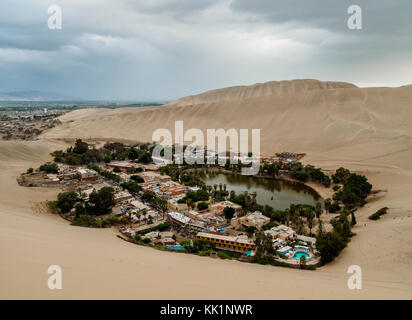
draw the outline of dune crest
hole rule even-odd
[[[167,106],[182,106],[206,103],[245,99],[284,94],[295,94],[302,93],[307,91],[316,90],[356,88],[356,86],[352,84],[344,82],[325,81],[321,81],[313,79],[298,79],[294,80],[272,81],[262,83],[258,83],[247,86],[235,86],[212,90],[202,93],[181,98],[167,104]]]

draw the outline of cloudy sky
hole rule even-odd
[[[34,90],[57,93],[87,99],[151,99],[168,100],[216,88],[276,80],[303,78],[346,81],[362,86],[397,86],[412,83],[412,1],[400,0],[169,0],[0,0],[0,92]],[[362,30],[348,30],[348,6],[357,3],[362,9]],[[48,29],[48,6],[58,4],[62,9],[62,30]]]

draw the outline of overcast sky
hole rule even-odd
[[[251,84],[264,81],[309,78],[352,82],[360,86],[397,86],[412,83],[412,1],[404,0],[175,0],[0,0],[0,92],[30,90],[37,90],[90,99],[152,99],[169,100],[183,96],[226,86]],[[348,30],[348,6],[357,3],[362,8],[363,30]],[[62,8],[62,30],[48,29],[48,6],[56,4]]]

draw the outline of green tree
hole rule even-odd
[[[95,215],[105,214],[111,212],[111,208],[115,205],[114,194],[114,189],[111,187],[104,187],[99,190],[100,191],[93,190],[89,197],[89,201],[91,212]]]
[[[231,207],[227,206],[226,206],[223,211],[224,215],[228,222],[229,221],[233,218],[233,217],[235,213],[235,209]]]
[[[342,249],[346,247],[346,242],[342,235],[336,231],[324,233],[319,234],[316,238],[316,246],[320,254],[322,264],[325,264],[333,260],[339,254]]]
[[[312,234],[312,229],[314,225],[314,222],[315,214],[311,209],[307,214],[307,222],[309,229],[309,236],[313,235]]]
[[[138,183],[143,183],[144,181],[144,180],[141,176],[137,175],[134,175],[130,177],[130,179]]]
[[[83,154],[87,152],[89,148],[88,144],[87,143],[82,141],[81,139],[77,139],[75,143],[75,145],[73,149],[73,152],[77,154]]]
[[[255,247],[256,245],[255,257],[258,261],[259,260],[270,258],[275,254],[275,251],[273,245],[273,240],[271,236],[270,235],[266,235],[263,231],[257,231],[255,235]]]
[[[142,188],[137,182],[132,181],[128,181],[121,184],[121,187],[127,190],[131,193],[134,194],[136,194],[143,189]]]
[[[208,209],[208,204],[205,202],[199,202],[197,205],[198,210],[204,210]]]
[[[315,210],[316,218],[318,218],[319,219],[322,212],[322,207],[320,202],[316,202],[315,206]]]
[[[150,203],[153,202],[156,197],[156,194],[152,191],[146,191],[142,194],[141,198],[142,200]]]
[[[356,218],[354,212],[355,211],[351,211],[351,226],[357,225],[355,224],[357,223]]]
[[[303,254],[300,258],[300,267],[301,269],[305,269],[306,267],[306,258]]]
[[[350,171],[349,170],[342,167],[340,167],[340,168],[336,170],[335,174],[332,175],[332,179],[333,183],[345,183],[347,178],[349,177],[350,173]]]
[[[78,194],[76,192],[70,191],[71,192],[66,192],[58,194],[57,204],[57,208],[59,208],[62,213],[66,213],[70,211],[78,200],[79,200]]]
[[[58,168],[57,164],[53,162],[54,163],[47,162],[39,167],[39,170],[43,172],[57,174],[58,172]]]
[[[79,216],[87,214],[86,209],[84,206],[84,204],[80,202],[78,202],[74,205],[75,213],[75,217],[81,217]]]
[[[328,199],[325,199],[325,211],[327,212],[331,212],[329,211],[331,204],[332,200],[330,198],[326,198]]]
[[[135,149],[137,148],[131,147],[129,150],[128,154],[128,158],[131,160],[134,160],[138,158],[139,156],[139,152]]]

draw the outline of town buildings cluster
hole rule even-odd
[[[0,111],[0,137],[4,140],[34,140],[42,133],[60,124],[60,120],[55,119],[66,112],[63,110],[50,110],[46,109],[40,110],[14,111]]]
[[[209,199],[188,204],[185,200],[187,193],[199,191],[200,187],[191,187],[172,180],[170,176],[160,173],[161,164],[142,164],[135,161],[117,161],[98,165],[100,171],[111,171],[119,176],[119,180],[115,181],[108,178],[89,168],[81,166],[58,165],[58,172],[46,174],[38,172],[24,175],[25,182],[34,185],[64,185],[71,190],[77,191],[82,199],[87,201],[92,192],[108,186],[114,189],[115,205],[112,209],[112,214],[120,217],[128,216],[129,224],[121,226],[120,231],[129,238],[134,239],[138,236],[148,242],[165,246],[179,246],[179,241],[185,241],[205,240],[212,244],[216,249],[234,252],[249,256],[253,256],[256,250],[255,237],[249,230],[264,230],[264,234],[270,237],[273,241],[273,246],[276,251],[292,263],[296,263],[296,247],[309,257],[314,256],[310,253],[315,247],[315,242],[313,238],[307,237],[300,238],[291,228],[283,225],[274,226],[270,228],[264,226],[271,222],[270,218],[263,215],[261,211],[244,212],[242,206],[227,200],[215,202],[209,195]],[[131,177],[138,174],[141,191],[132,193],[122,187],[123,182],[135,181]],[[148,192],[166,203],[166,207],[161,208],[155,203],[146,200],[143,195]],[[226,207],[233,208],[233,217],[229,219],[224,215]],[[156,228],[165,224],[169,225],[168,231],[161,231]],[[207,208],[200,208],[196,205],[200,202],[207,203]]]

